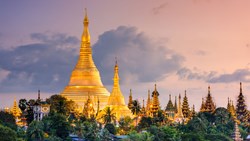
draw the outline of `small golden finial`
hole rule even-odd
[[[210,94],[210,84],[208,87],[208,94]]]
[[[186,96],[186,89],[185,91],[185,98]]]
[[[169,94],[169,99],[171,102],[171,94]]]

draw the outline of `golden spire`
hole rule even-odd
[[[120,92],[119,79],[119,74],[118,73],[119,69],[117,61],[117,58],[116,60],[114,70],[114,79],[113,77],[114,85],[114,89],[115,87],[118,91],[118,88]]]
[[[210,96],[210,86],[208,86],[208,93]]]
[[[113,88],[110,96],[108,101],[108,105],[125,105],[124,98],[122,93],[120,89],[119,80],[119,73],[118,75],[119,71],[118,73],[119,68],[118,66],[117,59],[115,64],[114,71],[113,84]]]
[[[169,101],[171,101],[171,94],[169,94]]]
[[[76,68],[80,69],[89,68],[96,68],[96,67],[93,61],[92,56],[92,49],[90,45],[90,35],[88,27],[89,23],[89,22],[87,14],[87,10],[85,8],[85,16],[83,24],[84,24],[84,27],[82,35],[81,43],[80,54],[77,65],[76,64]]]
[[[89,43],[90,43],[90,36],[88,28],[89,22],[87,14],[87,10],[85,7],[85,16],[83,24],[84,24],[84,28],[82,36],[82,42]]]

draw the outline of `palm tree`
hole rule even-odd
[[[138,123],[138,115],[141,111],[141,107],[139,102],[137,101],[139,100],[133,100],[131,109],[132,113],[137,117],[135,117],[136,121],[136,126]]]
[[[104,109],[104,113],[102,117],[100,118],[104,121],[105,125],[107,123],[111,123],[111,122],[116,120],[116,117],[114,112],[113,114],[113,109],[112,109],[109,107],[108,107]]]
[[[28,140],[33,140],[42,141],[44,137],[43,127],[43,125],[44,127],[43,122],[39,121],[34,121],[36,120],[32,121],[29,125],[28,129],[27,130],[27,134]]]
[[[132,113],[137,116],[140,112],[141,111],[141,107],[139,102],[137,101],[139,100],[133,100],[132,104],[133,104],[131,108]]]

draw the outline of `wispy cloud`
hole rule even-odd
[[[214,77],[209,80],[208,81],[208,82],[213,83],[223,83],[238,82],[250,82],[250,69],[246,68],[244,69],[240,69],[236,70],[232,73],[222,74],[218,76]]]
[[[250,82],[250,68],[238,69],[231,73],[219,74],[219,73],[215,71],[211,71],[209,72],[203,71],[196,69],[192,69],[192,70],[187,68],[183,68],[179,70],[178,70],[177,74],[179,77],[179,79],[196,80],[201,80],[210,83],[223,83],[240,82]]]
[[[158,6],[153,8],[152,11],[153,9],[153,14],[157,15],[158,14],[169,4],[166,2],[164,3],[163,3]]]

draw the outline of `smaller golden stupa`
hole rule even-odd
[[[15,97],[13,107],[11,108],[11,112],[15,118],[16,120],[20,117],[22,112],[21,112],[20,108],[19,108]]]
[[[130,110],[125,103],[124,97],[120,89],[119,81],[118,68],[119,70],[117,62],[117,60],[114,69],[114,76],[113,80],[114,82],[112,91],[109,97],[108,102],[105,108],[110,107],[113,113],[115,113],[116,117],[116,120],[120,120],[120,118],[123,118],[127,116],[132,117],[133,117],[133,115]],[[103,111],[100,113],[100,117],[104,114]]]

